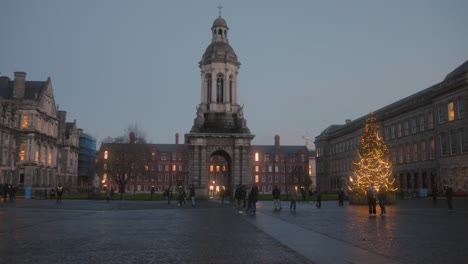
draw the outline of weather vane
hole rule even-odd
[[[221,9],[224,7],[220,5],[217,7],[219,10],[219,16],[221,16]]]

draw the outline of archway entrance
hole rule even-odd
[[[226,196],[230,196],[232,189],[232,175],[231,171],[232,165],[232,160],[228,153],[221,150],[217,150],[210,155],[208,165],[209,190],[209,197],[221,196],[223,194]]]

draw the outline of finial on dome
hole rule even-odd
[[[219,16],[221,16],[221,9],[224,7],[220,5],[217,7],[219,10]]]

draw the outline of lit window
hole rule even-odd
[[[216,171],[219,172],[220,170],[220,166],[216,166]]]
[[[255,175],[255,182],[258,183],[259,181],[259,175]]]
[[[257,153],[255,153],[255,161],[257,161],[258,163],[259,159],[259,154]]]
[[[108,159],[108,151],[106,151],[108,150],[104,151],[104,159]]]
[[[24,114],[26,115],[23,115],[22,126],[22,128],[27,128],[28,126],[28,115]]]
[[[448,121],[453,121],[455,118],[454,104],[453,102],[449,102],[448,105]]]
[[[259,172],[259,166],[255,166],[255,172]]]
[[[26,160],[25,159],[25,153],[26,145],[27,144],[23,143],[21,144],[20,159],[22,161]]]
[[[213,172],[214,170],[214,166],[212,165],[210,165],[210,172]]]
[[[35,155],[35,162],[39,162],[39,151],[36,150]]]
[[[172,171],[176,171],[177,167],[176,169],[177,166],[176,165],[172,165]]]
[[[152,157],[152,160],[155,160],[156,158],[156,153],[154,152],[151,153]]]

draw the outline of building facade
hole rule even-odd
[[[26,81],[26,72],[15,72],[13,80],[5,76],[0,77],[0,101],[2,114],[0,118],[0,144],[3,148],[0,152],[1,167],[0,172],[0,184],[11,184],[22,188],[26,186],[39,189],[55,187],[57,183],[70,183],[70,189],[76,181],[76,166],[70,168],[70,161],[75,159],[77,153],[75,136],[76,124],[70,126],[65,123],[66,112],[57,110],[50,78],[45,81]]]
[[[455,192],[461,194],[468,194],[468,119],[467,115],[468,93],[468,60],[448,74],[443,81],[419,92],[375,111],[381,136],[385,139],[393,165],[393,175],[396,179],[397,187],[402,191],[424,196],[431,192],[433,185],[440,191],[446,183],[451,185]],[[348,120],[342,125],[331,125],[315,138],[317,175],[318,186],[324,191],[335,192],[341,187],[347,187],[349,183],[349,178],[352,173],[352,162],[357,159],[356,151],[360,143],[360,137],[365,124],[366,115],[353,121]]]
[[[134,168],[140,168],[128,173],[126,179],[125,193],[134,193],[149,192],[154,185],[156,192],[161,192],[170,187],[174,188],[180,183],[187,187],[193,184],[189,173],[190,152],[188,143],[179,144],[177,133],[175,144],[109,143],[102,144],[97,156],[97,172],[103,187],[118,189],[118,185],[115,179],[118,173],[117,169],[113,169],[113,163],[124,161],[121,159],[117,161],[113,159],[120,151],[128,152],[132,144],[136,144],[140,149],[145,147],[146,151],[139,151],[138,161],[134,161]],[[243,184],[248,185],[255,183],[259,188],[260,193],[270,193],[276,184],[284,194],[291,186],[310,188],[314,183],[311,178],[309,168],[309,151],[306,146],[280,146],[280,137],[275,135],[275,145],[252,145],[250,156],[250,178],[244,180]],[[221,190],[230,190],[232,195],[234,190],[229,184],[229,164],[223,156],[213,154],[206,163],[208,197],[218,195]]]

